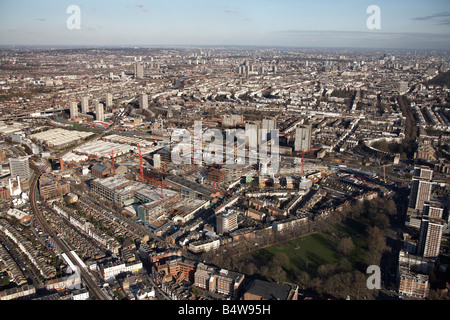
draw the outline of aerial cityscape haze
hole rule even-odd
[[[376,2],[348,0],[339,1],[325,0],[311,2],[307,1],[234,0],[148,1],[133,2],[117,0],[109,1],[80,1],[76,2],[47,0],[40,1],[6,0],[2,2],[0,41],[2,45],[98,46],[193,45],[233,45],[342,48],[423,49],[448,49],[450,44],[450,4],[447,0],[415,1],[393,1],[381,0]],[[367,29],[366,21],[369,17],[365,10],[372,5],[377,5],[381,9],[381,29]],[[66,28],[67,10],[72,4],[78,6],[81,14],[79,30]]]
[[[287,301],[296,309],[303,300],[396,300],[433,301],[450,299],[449,207],[450,203],[450,5],[448,1],[221,1],[4,1],[0,5],[0,300],[89,300],[136,300],[174,303],[173,314],[215,317],[234,315],[277,316],[278,309],[267,301]],[[224,302],[221,308],[208,307],[209,302]]]

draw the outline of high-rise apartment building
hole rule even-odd
[[[426,201],[428,202],[424,202],[423,209],[423,216],[425,216],[431,219],[442,219],[444,210],[443,205],[437,202],[430,202]]]
[[[69,108],[70,114],[70,118],[73,119],[77,117],[78,117],[78,103],[76,102],[70,102]]]
[[[30,178],[32,173],[32,172],[29,165],[29,160],[27,156],[24,157],[12,158],[9,159],[9,161],[11,177],[15,179],[18,175],[19,176],[21,180],[26,180]]]
[[[267,133],[270,133],[270,131],[276,129],[276,121],[273,119],[263,119],[262,122],[262,127],[260,128],[267,130]]]
[[[113,103],[113,97],[111,93],[107,93],[106,96],[106,107],[111,107]]]
[[[241,124],[244,122],[244,118],[243,115],[224,115],[222,118],[222,125],[228,127],[236,127],[236,126]]]
[[[424,216],[422,220],[420,228],[420,232],[418,246],[418,255],[428,258],[437,258],[439,255],[441,241],[443,229],[444,226],[441,219],[431,219]]]
[[[83,96],[81,99],[81,113],[86,114],[89,112],[89,97],[87,96]]]
[[[294,151],[298,152],[310,150],[311,148],[311,125],[305,125],[307,126],[297,127],[295,130]]]
[[[245,131],[246,135],[245,140],[246,146],[252,146],[256,148],[257,148],[259,141],[259,132],[258,125],[249,123],[246,123],[245,126]]]
[[[103,104],[99,103],[97,105],[96,103],[95,110],[96,120],[99,121],[104,121],[104,108]]]
[[[414,175],[412,179],[411,191],[410,196],[409,202],[409,206],[417,210],[421,211],[423,210],[423,206],[425,202],[430,200],[432,186],[433,184],[432,179],[432,175],[433,171],[427,167],[421,166],[414,168]]]
[[[268,141],[271,140],[271,130],[275,130],[276,128],[276,120],[274,119],[263,119],[261,125],[261,131],[262,129],[261,133],[260,131],[261,137],[258,138],[261,139],[257,142],[260,143],[264,143],[264,141]],[[263,130],[265,130],[266,134],[266,136],[262,135],[264,134]]]
[[[144,93],[141,93],[139,96],[139,104],[140,108],[144,109],[148,109],[148,95]]]
[[[417,166],[415,167],[414,168],[414,176],[425,179],[431,180],[433,176],[433,171],[431,168],[424,166]]]
[[[226,233],[233,231],[238,228],[237,218],[238,216],[238,212],[233,210],[229,210],[228,212],[217,215],[216,220],[216,230],[217,234],[221,234]]]
[[[137,79],[143,79],[144,75],[144,66],[142,62],[136,62],[134,66],[134,77]]]
[[[161,166],[161,155],[159,154],[154,154],[153,159],[153,164],[154,168],[159,169]]]

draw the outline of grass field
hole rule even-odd
[[[287,257],[289,259],[280,259],[283,269],[288,270],[293,268],[297,271],[308,271],[317,269],[320,265],[333,263],[339,261],[340,257],[331,243],[321,234],[315,233],[303,237],[292,240],[282,245],[278,245],[269,247],[245,254],[239,257],[239,260],[249,260],[253,262],[257,265],[267,265],[273,262],[274,259],[279,259],[283,253],[283,257]]]
[[[367,242],[365,234],[365,226],[363,222],[351,219],[344,224],[338,225],[337,227],[329,229],[325,234],[328,239],[336,246],[342,238],[347,237],[351,238],[355,246],[355,248],[352,253],[348,258],[354,267],[359,268],[365,259],[366,250],[367,246]]]
[[[360,269],[363,264],[365,257],[367,243],[364,233],[365,227],[362,221],[351,220],[346,223],[330,229],[323,233],[314,233],[288,241],[284,243],[261,249],[235,257],[240,263],[252,264],[256,266],[265,266],[272,272],[279,269],[274,269],[273,266],[277,264],[292,276],[297,275],[304,271],[315,277],[318,268],[322,265],[334,264],[340,261],[343,257],[337,249],[339,242],[344,238],[351,238],[354,244],[354,250],[347,258],[354,268]]]

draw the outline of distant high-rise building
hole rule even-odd
[[[154,154],[153,159],[153,164],[154,168],[159,169],[161,166],[161,155],[159,154]]]
[[[222,124],[223,126],[227,126],[236,127],[236,126],[241,124],[244,122],[244,118],[243,115],[223,115],[222,118]]]
[[[295,133],[294,147],[294,151],[298,152],[310,150],[311,148],[311,125],[304,125],[306,126],[298,127],[296,128]]]
[[[439,254],[440,247],[442,234],[444,225],[442,221],[443,212],[443,208],[442,204],[435,202],[430,202],[426,201],[423,205],[423,214],[420,229],[419,239],[417,251],[418,255],[428,258],[437,258]]]
[[[424,166],[417,166],[415,167],[414,168],[414,176],[426,179],[431,180],[433,176],[433,171],[431,168]]]
[[[143,93],[139,95],[139,106],[143,109],[148,109],[148,95],[144,93]]]
[[[229,210],[228,212],[217,215],[216,220],[216,230],[217,234],[221,234],[230,232],[238,228],[237,218],[238,216],[238,212],[233,210]]]
[[[424,202],[423,209],[423,216],[425,216],[431,219],[442,219],[443,215],[444,208],[443,208],[442,204],[435,202]]]
[[[78,117],[78,103],[76,102],[70,102],[69,108],[70,114],[70,118],[73,119],[77,117]]]
[[[144,75],[144,66],[142,62],[136,62],[134,66],[134,75],[136,79],[143,79]]]
[[[89,97],[87,96],[83,96],[81,99],[81,113],[86,114],[89,112]]]
[[[442,219],[431,219],[425,216],[424,215],[421,222],[419,239],[418,243],[417,254],[427,258],[437,258],[439,255],[441,241],[444,224],[442,223]]]
[[[404,94],[408,92],[409,88],[408,86],[408,82],[402,81],[401,80],[398,84],[398,90],[400,94]]]
[[[96,120],[99,121],[104,121],[104,108],[103,104],[99,103],[95,106],[95,110]]]
[[[264,134],[261,132],[260,131],[261,137],[257,137],[261,140],[258,141],[258,143],[263,143],[264,139],[267,141],[271,140],[271,130],[275,130],[276,128],[276,120],[272,119],[263,119],[261,124],[261,128],[262,130],[266,130],[266,137],[262,136]]]
[[[106,96],[106,107],[111,107],[113,103],[113,97],[111,93],[107,93]]]
[[[29,160],[27,156],[23,157],[13,158],[9,158],[10,172],[12,178],[17,178],[15,177],[19,176],[21,180],[26,180],[30,178],[32,173],[29,164]]]
[[[432,186],[433,184],[432,179],[432,175],[433,171],[427,167],[422,166],[414,168],[414,175],[412,179],[411,191],[410,196],[409,202],[409,206],[417,210],[423,211],[423,203],[430,200]]]
[[[271,119],[263,119],[262,122],[262,129],[266,129],[269,134],[271,132],[269,131],[276,129],[276,124],[275,120]]]
[[[246,123],[245,126],[245,144],[248,149],[248,155],[249,163],[256,163],[256,162],[258,158],[258,148],[260,139],[259,134],[259,129],[257,124]]]

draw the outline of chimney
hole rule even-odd
[[[20,176],[17,176],[17,183],[19,192],[23,191],[21,189],[20,180]]]

